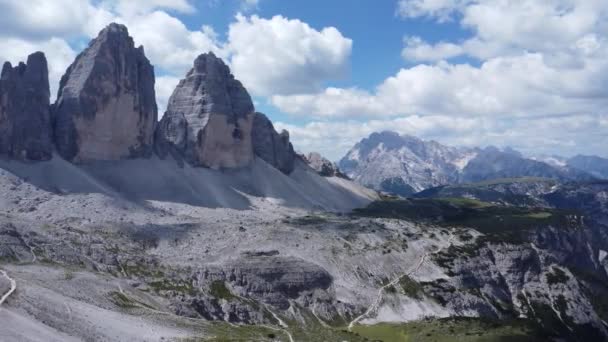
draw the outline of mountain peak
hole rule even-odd
[[[12,67],[11,63],[4,63],[0,79],[0,153],[17,159],[38,160],[46,160],[51,158],[52,152],[51,126],[50,122],[49,101],[50,96],[47,63],[46,58],[42,52],[37,52],[28,56],[27,63],[20,62],[16,67]]]
[[[115,33],[128,35],[128,29],[125,25],[114,22],[112,22],[100,31],[99,36]]]
[[[89,160],[115,160],[145,156],[151,152],[154,129],[157,119],[157,111],[154,86],[154,69],[145,55],[142,48],[135,48],[133,40],[124,25],[113,23],[102,29],[98,35],[70,66],[62,78],[56,102],[53,109],[55,120],[55,140],[58,152],[67,160],[79,162]]]

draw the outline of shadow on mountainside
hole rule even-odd
[[[250,196],[257,197],[272,198],[275,203],[283,206],[299,208],[336,211],[347,211],[357,207],[365,206],[369,201],[364,195],[318,175],[301,163],[295,169],[288,177],[260,159],[256,159],[251,166],[243,169],[222,171],[203,168],[193,168],[187,165],[181,168],[172,160],[161,160],[157,158],[102,162],[98,161],[82,165],[74,165],[56,156],[52,160],[45,162],[27,163],[15,161],[0,160],[0,168],[45,191],[60,195],[73,193],[86,194],[98,193],[109,197],[131,201],[145,207],[149,207],[148,201],[179,203],[208,208],[225,208],[244,210],[253,208]]]

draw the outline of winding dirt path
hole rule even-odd
[[[404,274],[400,275],[378,289],[376,297],[374,301],[364,313],[351,321],[348,326],[348,331],[351,331],[354,325],[374,312],[378,309],[383,297],[383,294],[386,288],[396,285],[403,277],[408,276],[408,277],[418,272],[422,266],[425,262],[428,256],[436,254],[440,252],[444,249],[450,247],[454,238],[453,234],[450,233],[450,236],[447,241],[447,245],[442,247],[438,247],[435,251],[431,252],[427,252],[423,254],[414,268]]]
[[[15,291],[17,287],[16,282],[13,278],[9,277],[9,276],[6,271],[2,270],[0,270],[0,274],[10,281],[10,288],[0,299],[0,305],[2,305],[7,298]]]

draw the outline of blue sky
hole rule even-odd
[[[568,156],[576,154],[597,154],[607,157],[608,130],[608,3],[604,0],[382,0],[334,1],[236,0],[38,0],[27,1],[0,0],[0,59],[16,63],[35,50],[44,51],[49,61],[51,88],[56,91],[59,79],[76,55],[109,22],[125,23],[137,44],[143,44],[148,57],[155,66],[157,101],[162,111],[178,80],[187,72],[197,54],[212,51],[222,57],[253,96],[257,109],[269,115],[278,129],[287,129],[296,148],[302,152],[317,151],[336,161],[359,140],[373,132],[388,129],[448,144],[466,146],[511,146],[529,155],[556,154]]]

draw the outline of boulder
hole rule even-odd
[[[8,61],[4,64],[0,78],[0,154],[13,158],[23,160],[47,160],[51,158],[53,149],[51,134],[51,128],[49,107],[50,95],[47,64],[46,58],[42,52],[37,52],[28,56],[27,63],[20,63],[14,68]]]
[[[246,167],[253,161],[253,152],[251,135],[254,109],[250,96],[240,82],[236,80],[222,60],[210,52],[199,56],[194,62],[194,66],[179,83],[169,100],[167,111],[158,127],[156,146],[159,154],[163,158],[171,149],[181,153],[191,165],[217,169]]]
[[[253,122],[252,139],[254,154],[281,171],[286,174],[290,174],[293,170],[296,157],[293,147],[289,140],[289,132],[284,129],[281,133],[277,133],[272,123],[264,114],[255,112]]]
[[[66,159],[75,162],[83,162],[91,160],[117,160],[150,156],[152,149],[154,132],[157,119],[157,109],[154,86],[155,81],[153,67],[145,56],[143,46],[136,48],[125,26],[113,23],[103,29],[84,51],[80,53],[61,79],[57,100],[53,107],[55,141],[58,152]]]

